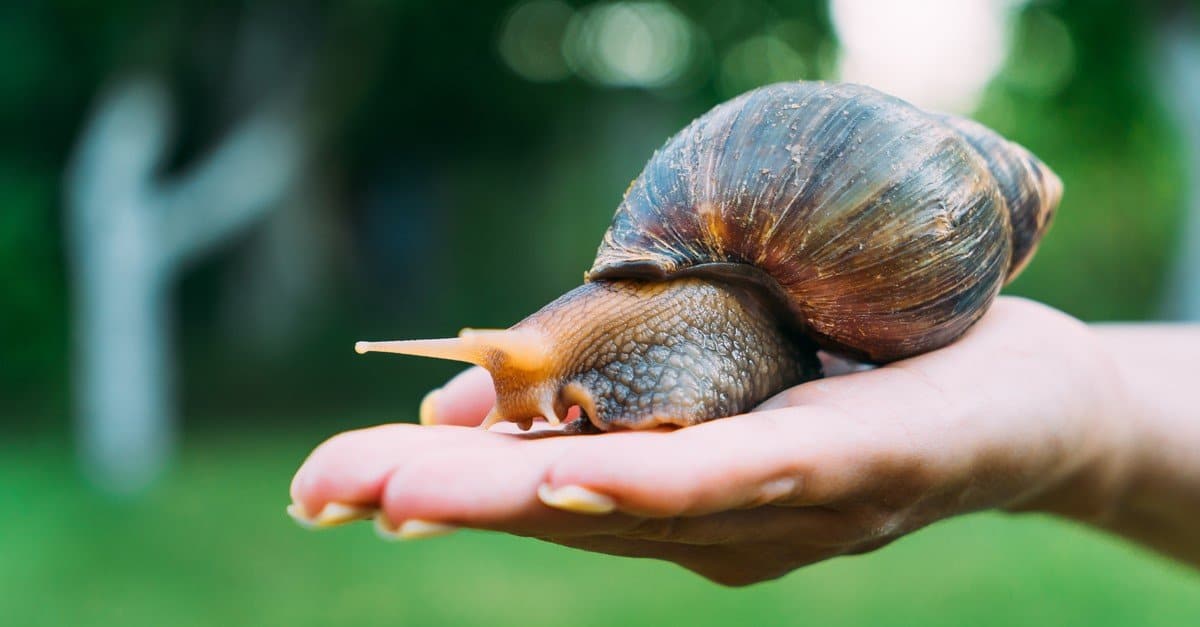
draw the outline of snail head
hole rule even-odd
[[[497,404],[484,422],[487,426],[511,416],[518,421],[540,415],[555,425],[560,422],[559,414],[554,405],[554,390],[549,389],[547,384],[555,378],[557,363],[552,352],[553,342],[546,334],[534,328],[512,329],[467,329],[462,330],[456,338],[370,342],[356,342],[355,349],[357,353],[384,352],[438,358],[474,364],[488,369],[497,385]],[[499,393],[502,385],[505,393]]]

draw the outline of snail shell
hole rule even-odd
[[[685,275],[748,280],[762,285],[782,302],[807,335],[832,352],[880,363],[939,348],[958,337],[983,314],[1002,286],[1023,268],[1049,224],[1063,190],[1059,178],[1027,151],[972,120],[926,113],[899,99],[860,85],[801,82],[765,86],[718,106],[669,140],[652,158],[628,190],[601,245],[587,280],[639,277],[657,279]]]
[[[603,430],[691,424],[743,412],[782,389],[821,376],[815,347],[864,360],[887,362],[935,349],[956,339],[983,314],[1004,283],[1024,268],[1049,223],[1063,190],[1057,177],[1029,152],[976,123],[956,117],[926,113],[898,99],[859,85],[799,82],[762,87],[714,108],[665,143],[627,190],[584,283],[507,330],[465,331],[457,338],[358,344],[359,352],[376,350],[454,359],[482,365],[493,374],[497,401],[485,424],[507,419],[527,426],[536,415],[556,423],[572,405],[582,408],[581,427]]]

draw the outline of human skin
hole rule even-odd
[[[394,424],[342,433],[321,444],[302,465],[291,484],[294,517],[317,528],[373,516],[384,537],[417,538],[465,527],[501,531],[601,553],[669,560],[721,584],[744,585],[779,577],[797,568],[833,557],[872,551],[938,520],[979,510],[1034,511],[1062,516],[1115,532],[1194,566],[1200,562],[1200,407],[1187,392],[1196,383],[1194,357],[1200,350],[1200,325],[1087,325],[1041,304],[1002,297],[962,339],[938,351],[880,367],[809,382],[780,393],[750,413],[682,429],[556,437],[543,430],[526,434],[475,429],[493,403],[490,382],[485,371],[470,369],[430,396],[422,407],[422,425]]]

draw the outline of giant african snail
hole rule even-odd
[[[627,190],[583,284],[507,330],[464,330],[458,338],[357,344],[358,352],[383,351],[459,360],[484,366],[492,375],[498,396],[485,424],[508,420],[527,426],[538,415],[556,423],[572,405],[581,407],[580,426],[603,430],[691,424],[744,412],[781,389],[821,376],[816,348],[873,362],[889,362],[939,348],[958,338],[984,313],[1000,289],[1023,268],[1048,225],[1063,191],[1059,179],[1029,152],[970,120],[924,112],[903,101],[859,85],[801,82],[764,86],[714,108],[666,142]]]

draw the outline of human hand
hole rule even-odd
[[[961,340],[941,350],[886,366],[806,383],[776,395],[751,413],[677,430],[552,437],[543,431],[523,434],[472,429],[487,414],[493,395],[487,373],[474,368],[457,377],[423,403],[421,420],[436,426],[388,425],[339,434],[317,448],[296,474],[290,489],[298,518],[324,525],[373,516],[385,536],[418,537],[465,527],[502,531],[602,553],[669,560],[722,584],[743,585],[778,577],[799,567],[832,557],[869,551],[938,520],[986,508],[1038,509],[1085,519],[1102,517],[1120,473],[1126,397],[1118,369],[1087,326],[1061,313],[1029,301],[1003,297]]]

